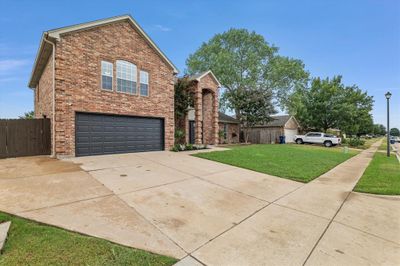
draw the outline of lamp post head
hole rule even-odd
[[[392,94],[389,92],[388,91],[385,95],[386,99],[388,99],[389,100]]]

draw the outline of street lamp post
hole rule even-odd
[[[387,100],[387,157],[390,157],[390,132],[389,115],[389,102],[391,95],[390,91],[389,93],[388,91],[385,95],[385,96]]]

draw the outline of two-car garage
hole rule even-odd
[[[164,149],[164,119],[160,118],[139,117],[88,113],[76,113],[75,124],[75,155],[80,156],[109,154],[150,151],[158,151]]]

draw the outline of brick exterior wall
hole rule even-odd
[[[174,78],[173,69],[166,63],[134,28],[128,22],[122,21],[82,31],[75,32],[63,35],[56,45],[56,151],[57,155],[75,155],[75,112],[88,112],[127,115],[165,118],[165,149],[169,149],[174,144]],[[116,92],[116,60],[124,60],[135,64],[138,70],[137,77],[139,85],[139,70],[146,70],[149,74],[149,97]],[[106,91],[101,89],[101,60],[113,63],[113,91]],[[36,114],[44,112],[45,108],[38,104],[34,106]],[[44,72],[42,76],[43,82],[47,79]]]
[[[39,80],[38,84],[34,90],[34,110],[35,118],[43,118],[44,116],[50,119],[52,124],[52,120],[53,110],[52,112],[53,104],[53,63],[52,56],[50,56],[42,74]],[[50,127],[51,135],[51,141],[53,132],[52,127]],[[51,151],[53,151],[53,147],[51,147]]]
[[[209,144],[213,144],[214,142],[214,137],[213,139],[214,134],[213,121],[213,93],[207,90],[205,90],[204,92],[203,90],[202,100],[203,112],[202,116],[203,120],[203,137],[204,143]]]
[[[224,125],[227,124],[227,131],[226,138],[220,137],[219,142],[219,143],[224,144],[239,143],[239,134],[240,136],[239,128],[239,124],[219,122],[219,131],[224,131]]]
[[[218,144],[219,139],[218,132],[218,84],[212,77],[210,73],[200,79],[197,83],[194,89],[195,101],[195,106],[196,136],[196,143],[198,144],[202,143],[203,136],[204,134],[204,144]]]
[[[35,118],[42,118],[45,116],[51,119],[52,115],[52,100],[53,94],[52,90],[53,78],[52,74],[53,72],[53,63],[51,55],[35,90],[34,102],[35,112]]]

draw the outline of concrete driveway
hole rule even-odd
[[[0,160],[0,210],[86,234],[100,237],[122,244],[182,259],[181,264],[193,265],[257,265],[382,264],[390,265],[400,263],[399,197],[384,198],[350,192],[372,156],[372,150],[360,154],[306,185],[296,182],[189,156],[185,153],[157,152],[73,158],[63,161],[40,157]]]

